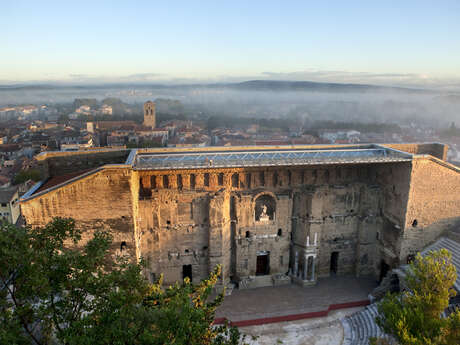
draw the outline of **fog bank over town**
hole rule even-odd
[[[444,127],[451,122],[460,122],[460,92],[435,89],[424,89],[378,86],[363,84],[320,83],[314,82],[254,80],[245,82],[229,83],[176,85],[139,83],[95,84],[27,84],[5,85],[0,87],[0,106],[23,104],[42,104],[71,103],[76,98],[95,98],[99,100],[110,97],[118,98],[129,104],[139,104],[151,99],[164,98],[177,100],[186,106],[197,107],[211,115],[263,118],[272,118],[299,117],[306,120],[321,120],[367,122],[392,122],[401,123],[420,122],[436,127],[440,126]]]

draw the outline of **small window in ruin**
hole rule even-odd
[[[182,189],[183,187],[182,175],[180,174],[178,174],[177,177],[177,185],[178,189]]]
[[[245,237],[248,238],[250,238],[250,231],[246,231]]]
[[[209,180],[210,182],[210,177],[209,173],[205,173],[204,176],[204,186],[209,187],[210,183]]]
[[[376,232],[376,238],[378,241],[380,236],[379,232]]]
[[[412,227],[417,227],[418,223],[417,219],[414,219],[412,223]]]
[[[185,253],[189,253],[189,249],[185,249],[184,253],[185,251]]]
[[[259,177],[260,183],[261,186],[265,186],[265,175],[263,171],[259,173]]]
[[[219,173],[218,176],[218,184],[219,186],[223,186],[224,182],[224,175],[223,173]]]
[[[280,256],[279,261],[280,259],[280,265],[283,265],[283,256]]]
[[[120,245],[120,251],[123,252],[123,251],[127,246],[126,242],[124,241],[122,241]]]
[[[209,248],[207,246],[203,246],[203,250],[207,250]]]
[[[166,223],[168,225],[172,224],[171,223],[170,220],[167,220]]]
[[[277,235],[280,236],[282,236],[282,229],[280,229],[282,228],[278,229]]]
[[[190,177],[190,188],[193,189],[195,188],[196,182],[196,178],[195,174],[191,174]]]
[[[314,169],[312,173],[314,180],[315,178],[315,183],[318,175],[316,168],[315,170]]]
[[[168,175],[163,175],[163,187],[165,188],[169,188],[169,182]]]
[[[290,186],[292,183],[292,174],[290,170],[288,172],[288,185]]]
[[[237,188],[239,187],[239,177],[237,173],[234,173],[232,176],[232,187]]]
[[[151,187],[152,189],[156,189],[157,188],[156,183],[156,177],[157,176],[153,175],[150,177],[150,181]]]

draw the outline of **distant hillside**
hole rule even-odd
[[[426,93],[432,91],[426,90],[405,88],[399,87],[391,87],[362,84],[352,84],[328,83],[305,81],[280,81],[258,80],[249,81],[227,85],[232,88],[244,90],[278,91],[310,91],[333,92],[358,92],[393,91],[415,93]]]
[[[296,91],[319,92],[340,92],[344,93],[351,92],[394,92],[417,93],[433,93],[433,90],[405,88],[401,87],[396,87],[380,86],[367,84],[333,83],[329,83],[306,81],[283,81],[261,80],[252,80],[238,83],[188,84],[158,84],[129,82],[123,83],[80,84],[67,84],[63,83],[51,84],[30,84],[0,85],[0,91],[16,91],[39,90],[66,89],[82,90],[107,89],[125,89],[134,87],[144,89],[167,89],[171,90],[178,89],[196,89],[200,88],[207,89],[218,89],[225,88],[234,90],[251,91]]]

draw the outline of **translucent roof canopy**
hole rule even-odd
[[[323,149],[299,149],[291,148],[271,150],[260,149],[235,151],[227,151],[223,150],[194,152],[169,152],[137,154],[132,166],[137,170],[195,169],[200,168],[254,167],[331,164],[358,163],[397,162],[411,160],[411,155],[403,152],[376,145],[370,146],[342,147]]]

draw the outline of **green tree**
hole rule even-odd
[[[142,276],[143,265],[130,263],[126,257],[120,257],[114,261],[110,259],[111,236],[105,232],[98,232],[82,247],[78,245],[81,239],[81,232],[76,228],[73,220],[56,218],[46,226],[38,229],[20,228],[5,223],[0,229],[0,344],[65,344],[74,345],[97,344],[192,344],[235,345],[245,340],[236,328],[225,326],[214,327],[212,324],[216,307],[222,302],[223,293],[211,300],[210,295],[220,273],[219,266],[211,273],[210,278],[196,285],[187,280],[163,290],[161,283],[149,284]]]
[[[29,169],[27,170],[23,170],[18,173],[14,178],[13,184],[18,184],[23,183],[29,180],[29,179],[34,181],[37,182],[41,180],[41,174],[39,170],[35,169]]]
[[[460,344],[460,311],[454,312],[448,317],[443,317],[443,313],[448,306],[450,298],[456,295],[453,285],[457,277],[456,269],[452,262],[451,254],[445,249],[428,253],[424,258],[419,254],[407,271],[406,282],[408,290],[397,294],[387,294],[378,306],[379,314],[376,318],[376,322],[384,332],[391,335],[400,345],[443,345]]]

